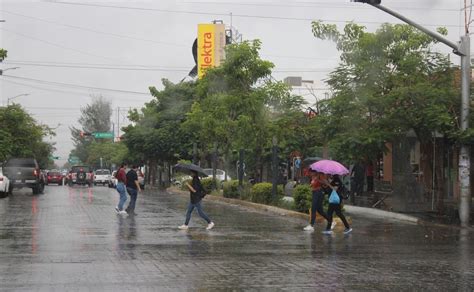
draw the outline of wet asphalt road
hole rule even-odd
[[[28,189],[17,191],[11,196],[0,200],[0,291],[112,291],[224,290],[307,291],[369,291],[373,290],[396,291],[474,291],[474,237],[472,233],[453,228],[429,227],[352,216],[354,233],[344,236],[340,225],[332,236],[321,235],[323,225],[318,225],[314,234],[302,231],[305,221],[249,210],[216,202],[204,202],[204,209],[217,225],[212,231],[205,231],[206,223],[194,212],[189,231],[181,231],[176,228],[183,223],[188,196],[152,191],[140,194],[137,204],[138,216],[124,218],[113,211],[119,197],[115,190],[99,186],[91,188],[83,187],[47,186],[44,195],[33,196]]]

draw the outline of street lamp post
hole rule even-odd
[[[7,106],[11,105],[10,104],[10,101],[18,97],[23,96],[27,96],[30,94],[20,94],[15,96],[14,96],[7,99]]]
[[[9,67],[11,68],[1,69],[0,70],[0,75],[3,75],[3,72],[10,70],[18,69],[21,67]]]
[[[445,38],[441,35],[427,29],[405,17],[390,9],[381,5],[381,0],[352,0],[352,2],[359,2],[368,4],[389,14],[418,29],[430,36],[452,48],[454,53],[461,57],[461,121],[460,123],[462,131],[466,131],[469,126],[469,108],[471,75],[470,52],[470,39],[468,30],[465,35],[461,37],[460,42],[456,44]],[[462,226],[469,226],[470,218],[471,199],[470,184],[470,148],[463,142],[459,154],[459,165],[458,170],[459,174],[460,186],[459,215]]]

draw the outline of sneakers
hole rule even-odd
[[[331,228],[329,229],[333,230],[337,224],[335,221],[332,221]]]
[[[333,232],[330,230],[325,230],[321,233],[328,235],[332,234]]]
[[[115,208],[115,210],[118,214],[120,211],[117,205]]]
[[[118,214],[123,215],[128,215],[128,213],[124,210],[122,210],[118,212]]]
[[[344,234],[348,234],[352,232],[352,228],[349,228],[344,230]]]
[[[206,228],[206,230],[209,230],[213,228],[215,224],[212,222],[210,222]]]
[[[308,225],[302,229],[305,231],[314,231],[314,227],[312,225]]]
[[[188,230],[189,227],[187,227],[189,226],[184,224],[180,226],[179,225],[178,229],[183,230]]]

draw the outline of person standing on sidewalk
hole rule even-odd
[[[328,211],[327,215],[329,219],[327,223],[326,230],[322,232],[325,234],[332,234],[332,230],[333,213],[335,212],[337,216],[341,219],[345,227],[344,233],[347,234],[352,232],[352,227],[351,229],[345,217],[342,212],[342,204],[343,196],[337,193],[339,200],[338,204],[333,203],[329,203]],[[333,175],[330,183],[326,181],[325,184],[329,186],[332,193],[333,190],[337,192],[338,189],[342,187],[342,182],[338,175]]]
[[[128,171],[126,175],[126,189],[127,191],[130,196],[130,201],[128,207],[126,208],[126,212],[130,215],[137,215],[135,212],[135,207],[138,194],[139,190],[141,193],[141,189],[138,180],[137,169],[139,168],[135,165],[133,165],[131,170]]]
[[[369,160],[366,168],[366,172],[367,188],[367,192],[373,192],[374,190],[374,166],[372,161],[370,160]]]
[[[185,223],[177,228],[183,230],[187,230],[189,222],[190,221],[192,213],[195,207],[199,214],[208,224],[206,228],[208,231],[214,227],[214,224],[204,212],[201,205],[201,201],[204,196],[204,190],[200,180],[197,172],[192,171],[192,184],[186,183],[187,186],[190,191],[190,203],[189,203],[186,215]]]
[[[116,188],[118,192],[120,195],[118,206],[115,207],[116,212],[121,215],[127,215],[127,213],[123,208],[125,203],[127,199],[126,190],[126,185],[127,181],[126,174],[126,170],[125,170],[127,165],[126,163],[122,163],[119,169],[116,174],[117,181],[117,185]]]
[[[354,206],[355,204],[355,196],[362,196],[364,187],[365,174],[365,170],[362,161],[357,161],[354,165],[351,171],[351,202]]]
[[[324,174],[320,174],[313,171],[312,174],[312,179],[310,184],[312,189],[312,200],[311,215],[311,219],[310,224],[303,228],[306,231],[314,231],[314,227],[316,216],[316,211],[327,221],[329,221],[328,215],[324,212],[323,208],[324,192],[322,188],[322,180],[325,180]],[[335,221],[334,224],[335,226]]]

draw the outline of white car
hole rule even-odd
[[[110,185],[111,178],[111,174],[110,170],[106,169],[99,169],[95,171],[94,184],[95,185],[99,184],[106,185]]]
[[[0,196],[5,196],[9,193],[10,183],[9,179],[3,174],[3,170],[1,166],[0,169]]]
[[[221,182],[222,182],[226,181],[226,175],[225,171],[220,169],[216,169],[216,179]],[[213,174],[213,169],[211,168],[207,168],[209,169],[203,169],[204,171],[208,176],[208,177],[212,178]],[[227,181],[229,181],[231,180],[231,178],[228,174],[227,176]]]
[[[117,185],[116,173],[118,171],[113,171],[108,185],[110,189],[111,188],[115,188]]]

